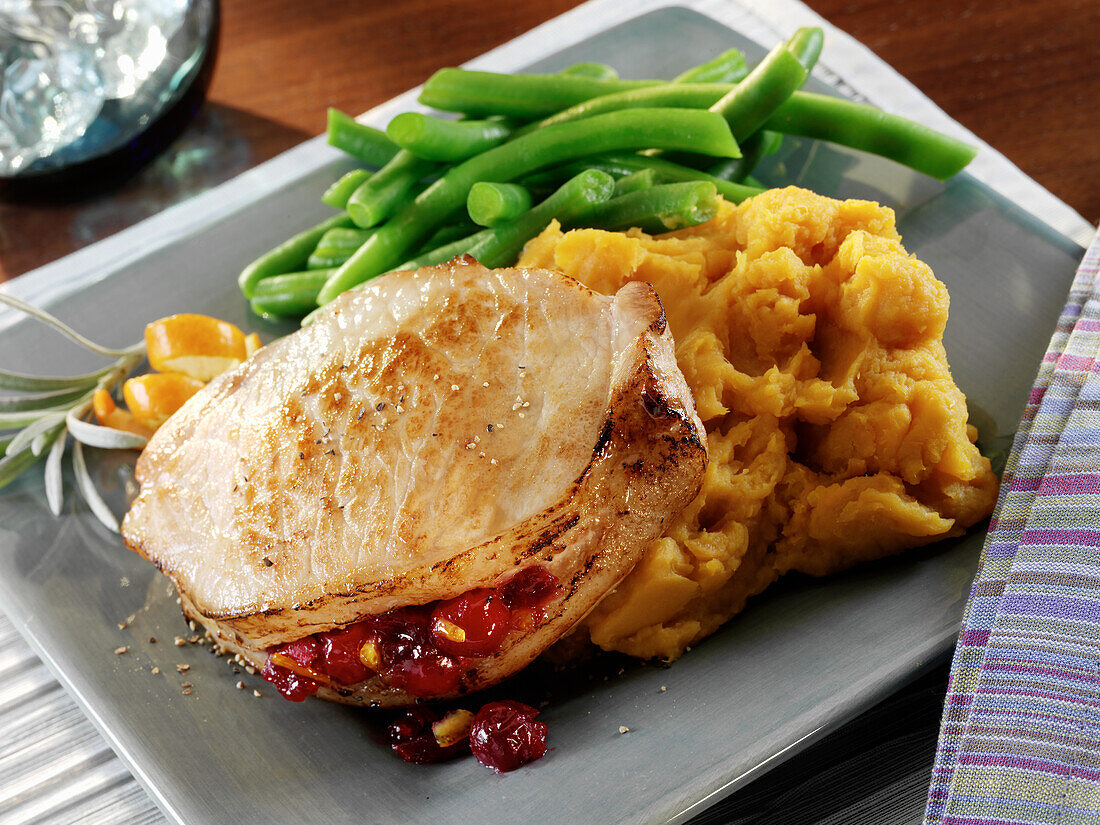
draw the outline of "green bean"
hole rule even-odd
[[[713,217],[718,208],[717,193],[714,185],[707,182],[694,182],[660,185],[611,198],[614,191],[613,177],[597,170],[586,170],[568,181],[546,200],[513,222],[495,227],[491,234],[469,249],[469,253],[487,267],[499,267],[515,261],[528,241],[539,233],[554,218],[565,228],[583,225],[616,230],[636,226],[655,234],[700,223]]]
[[[511,75],[451,68],[445,68],[436,72],[425,84],[419,98],[422,104],[441,110],[460,112],[476,117],[495,115],[523,120],[538,119],[580,102],[603,95],[651,85],[657,85],[657,81],[635,80],[607,80],[581,76],[556,74]]]
[[[408,196],[424,177],[436,171],[440,166],[436,163],[416,156],[403,148],[386,165],[356,188],[347,201],[347,211],[357,226],[364,228],[370,228],[386,220],[408,200]]]
[[[323,235],[330,229],[354,226],[351,218],[345,213],[340,213],[292,237],[246,266],[239,275],[238,286],[245,297],[251,299],[258,284],[267,278],[301,270],[306,266],[309,257]]]
[[[837,143],[891,159],[937,179],[945,180],[962,170],[977,153],[976,148],[915,122],[889,114],[873,107],[824,95],[801,92],[778,108],[763,126],[769,130]]]
[[[747,173],[748,161],[756,158],[753,139],[758,133],[754,133],[754,135],[742,142],[743,156],[737,159],[723,159],[706,170],[707,173],[723,180],[740,182]]]
[[[445,224],[429,237],[417,254],[418,255],[434,250],[442,246],[462,239],[481,231],[481,227],[467,220]]]
[[[666,159],[637,154],[623,153],[610,153],[581,158],[540,175],[533,183],[541,184],[549,180],[560,180],[572,175],[585,168],[595,168],[618,177],[625,176],[644,169],[652,169],[662,180],[671,182],[702,181],[713,183],[720,194],[731,203],[738,203],[763,191],[763,187],[746,185],[721,179],[702,171],[670,162]],[[532,178],[525,181],[532,186]]]
[[[343,228],[335,228],[329,230],[322,236],[307,262],[307,269],[311,270],[336,268],[345,261],[374,233],[375,229]]]
[[[465,254],[478,243],[489,236],[494,231],[487,228],[429,250],[395,267],[394,270],[400,270],[417,269],[421,267],[438,265]]]
[[[330,108],[328,112],[327,138],[329,144],[359,158],[374,167],[381,167],[388,163],[399,149],[385,134],[379,130],[361,123],[336,109]]]
[[[702,223],[714,217],[718,207],[717,192],[714,184],[706,181],[692,181],[658,185],[647,189],[635,191],[615,198],[593,208],[584,218],[591,225],[610,230],[620,230],[636,226],[651,234],[658,234]]]
[[[609,94],[579,103],[532,124],[528,125],[517,131],[514,137],[518,137],[546,126],[576,121],[596,115],[625,109],[659,107],[707,109],[734,88],[727,84],[691,83],[686,84],[664,83],[656,85]]]
[[[632,192],[650,188],[656,184],[658,176],[655,170],[651,168],[645,168],[616,179],[614,194],[615,198]]]
[[[544,128],[489,150],[454,167],[404,207],[358,250],[334,275],[321,291],[319,301],[326,304],[346,289],[388,270],[437,227],[465,204],[471,186],[478,181],[508,182],[549,166],[570,161],[584,154],[647,147],[662,149],[683,149],[718,157],[737,157],[739,151],[724,120],[710,112],[664,109],[635,109],[591,117],[577,122]]]
[[[942,180],[960,171],[973,157],[977,150],[967,144],[904,118],[844,99],[797,90],[762,125],[767,130],[829,141],[880,155]],[[561,124],[616,110],[639,107],[708,108],[733,88],[727,84],[667,84],[605,96],[570,108],[540,122],[538,126]],[[520,131],[517,135],[534,130],[535,125]]]
[[[797,30],[786,43],[786,47],[799,61],[808,73],[812,70],[818,59],[822,50],[824,42],[823,31],[818,27],[804,27]]]
[[[715,164],[715,158],[688,152],[647,151],[641,153],[649,156],[658,157],[682,166],[699,170],[705,172]]]
[[[672,83],[736,83],[745,78],[749,72],[743,53],[737,49],[729,49],[711,60],[687,70],[673,79]]]
[[[470,249],[469,253],[486,267],[493,268],[513,263],[518,257],[524,245],[555,219],[567,226],[587,221],[588,216],[596,205],[609,200],[614,189],[614,179],[608,174],[595,170],[587,170],[570,179],[545,200],[512,221],[493,227],[492,232]]]
[[[517,184],[486,182],[482,181],[474,184],[471,188],[467,200],[467,210],[473,223],[483,226],[491,226],[512,220],[530,209],[533,201],[530,191]]]
[[[749,175],[762,158],[777,151],[782,140],[782,134],[762,129],[755,132],[742,142],[742,158],[728,159],[719,162],[707,170],[711,174],[721,179],[737,182],[741,181]]]
[[[562,122],[622,108],[665,106],[692,108],[707,108],[731,91],[730,84],[737,84],[750,74],[743,55],[738,49],[730,49],[708,62],[684,72],[668,84],[653,85],[607,94],[584,101],[548,117],[539,123],[526,127],[521,133],[552,123]],[[802,28],[788,42],[788,49],[793,42],[800,51],[792,54],[801,61],[803,54],[811,67],[820,51],[822,37],[820,29]],[[711,100],[710,89],[681,89],[682,84],[714,86],[721,84],[722,92]]]
[[[418,157],[435,161],[458,162],[498,145],[508,139],[514,129],[504,120],[446,120],[415,112],[408,112],[395,116],[387,126],[386,133],[395,143]]]
[[[612,67],[606,64],[595,62],[581,62],[567,67],[559,72],[558,75],[584,77],[605,80],[617,80],[619,76],[617,71]]]
[[[492,229],[486,228],[421,253],[416,257],[394,267],[390,271],[414,270],[423,267],[440,265],[465,254],[478,242],[492,233]],[[323,307],[314,306],[308,315],[302,319],[302,327],[310,324]],[[457,224],[445,228],[437,233],[435,237],[466,225],[462,224]],[[360,290],[368,286],[370,282],[366,281],[351,289]]]
[[[350,195],[372,174],[364,169],[353,169],[345,174],[327,188],[321,197],[322,202],[337,209],[345,209]]]
[[[755,132],[783,101],[802,85],[807,75],[806,69],[784,44],[779,44],[750,73],[746,78],[710,107],[710,111],[720,114],[727,120],[735,137],[740,140]]]
[[[271,277],[258,284],[249,306],[255,314],[263,316],[288,317],[300,317],[316,308],[318,293],[333,270],[318,270],[290,273]]]

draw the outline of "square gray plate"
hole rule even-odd
[[[403,764],[375,742],[366,714],[320,702],[286,703],[256,677],[243,677],[263,698],[234,688],[238,678],[226,663],[193,646],[174,647],[172,637],[187,633],[165,580],[98,525],[72,491],[61,519],[50,517],[37,471],[0,493],[0,603],[172,820],[189,825],[322,822],[433,823],[569,822],[679,823],[895,688],[951,647],[983,537],[979,534],[825,580],[790,580],[752,603],[747,611],[668,670],[612,660],[572,674],[540,673],[508,689],[535,701],[549,684],[550,752],[543,761],[501,778],[468,759],[426,769]],[[895,207],[907,248],[932,265],[953,296],[946,345],[957,381],[1002,434],[1013,431],[1082,250],[965,174],[943,186],[885,161],[829,147],[794,142],[760,174],[770,183],[798,183],[828,194],[871,198]],[[113,271],[110,276],[52,307],[95,340],[119,346],[137,340],[146,321],[174,312],[199,311],[226,318],[268,336],[285,331],[250,318],[233,277],[250,258],[325,214],[317,196],[343,167],[338,164],[299,180],[211,228]],[[550,71],[583,59],[609,62],[626,77],[671,76],[705,56],[738,45],[755,60],[764,50],[695,12],[671,7],[630,20],[530,68]],[[38,326],[20,322],[0,332],[0,360],[9,368],[66,374],[96,365]],[[93,470],[120,508],[132,489],[127,456],[94,455]],[[124,631],[115,626],[131,613],[137,617]],[[195,683],[193,695],[180,695],[184,680]]]

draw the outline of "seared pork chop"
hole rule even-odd
[[[514,627],[494,654],[463,661],[461,682],[450,696],[485,687],[520,669],[569,630],[629,572],[664,524],[696,495],[706,466],[705,435],[675,356],[658,296],[646,283],[629,283],[611,298],[546,270],[487,270],[467,258],[438,267],[390,274],[335,301],[313,324],[261,349],[237,369],[212,380],[155,434],[137,464],[140,493],[122,525],[126,544],[172,577],[188,613],[228,646],[262,667],[271,648],[407,606],[450,599],[474,589],[499,587],[520,571],[538,565],[562,583],[525,627]],[[385,705],[407,704],[415,697],[375,675],[359,683],[321,689],[325,698]]]

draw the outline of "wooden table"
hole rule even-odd
[[[330,0],[324,4],[285,0],[223,0],[221,49],[206,109],[192,128],[159,161],[113,191],[72,205],[0,204],[0,282],[62,256],[232,176],[323,130],[328,105],[359,113],[421,82],[440,66],[457,65],[574,6],[577,0],[544,0],[538,3],[490,3],[483,0]],[[867,45],[942,107],[1090,221],[1100,220],[1100,2],[1081,0],[807,0],[817,12]]]

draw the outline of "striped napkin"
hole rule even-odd
[[[988,825],[1100,823],[1100,276],[1100,233],[1085,255],[1034,385],[1003,476],[1002,489],[970,597],[954,657],[925,817],[925,825]]]

